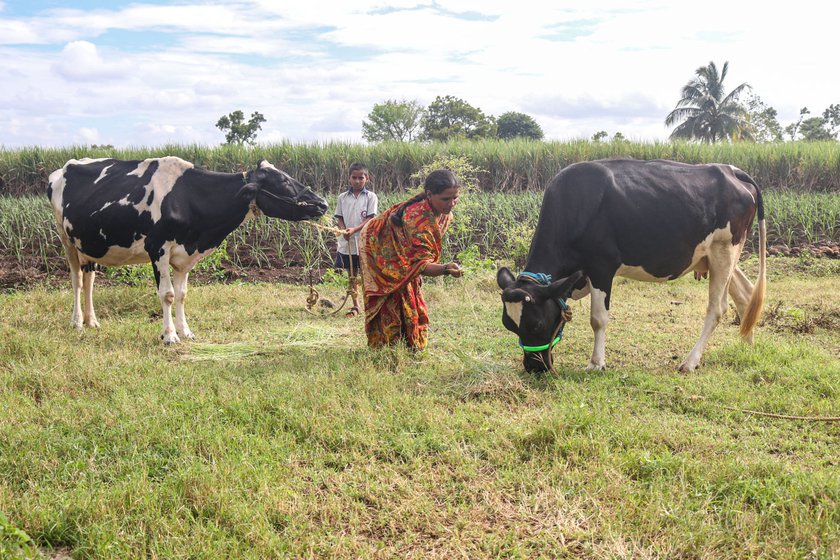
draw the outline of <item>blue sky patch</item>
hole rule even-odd
[[[91,39],[98,46],[108,47],[127,51],[144,52],[174,47],[183,36],[175,32],[160,31],[111,29]]]
[[[74,0],[71,4],[66,0],[5,0],[5,9],[0,13],[5,17],[29,17],[42,15],[54,10],[78,10],[82,11],[97,10],[115,11],[134,3],[139,3],[151,5],[170,5],[174,3],[170,0],[142,0],[142,2],[121,2],[117,0]]]
[[[542,38],[551,41],[569,42],[593,34],[596,27],[600,21],[593,19],[583,20],[570,21],[548,26],[546,26],[545,30],[541,35]]]

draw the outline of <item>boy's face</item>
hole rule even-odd
[[[358,170],[354,170],[350,175],[349,179],[351,187],[355,191],[361,191],[364,187],[367,181],[367,174],[363,171]]]

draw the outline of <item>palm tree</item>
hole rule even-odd
[[[682,96],[675,108],[665,119],[665,125],[672,126],[679,123],[670,136],[671,139],[694,139],[710,143],[725,139],[738,140],[751,140],[752,136],[747,109],[737,101],[739,96],[745,89],[752,88],[746,83],[742,83],[726,95],[723,84],[728,71],[728,62],[725,62],[720,73],[714,62],[710,62],[708,66],[702,66],[696,70],[696,76],[682,88]]]

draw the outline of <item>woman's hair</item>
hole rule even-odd
[[[456,187],[461,187],[460,183],[454,173],[446,169],[438,169],[429,173],[424,182],[424,190],[404,203],[391,215],[391,223],[397,226],[402,226],[404,213],[407,207],[420,201],[427,198],[427,193],[438,194],[449,188]]]

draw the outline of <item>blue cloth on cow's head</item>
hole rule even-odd
[[[547,285],[551,283],[553,277],[549,274],[543,273],[535,273],[526,271],[522,271],[519,275],[521,277],[523,276],[539,283],[543,285]]]

